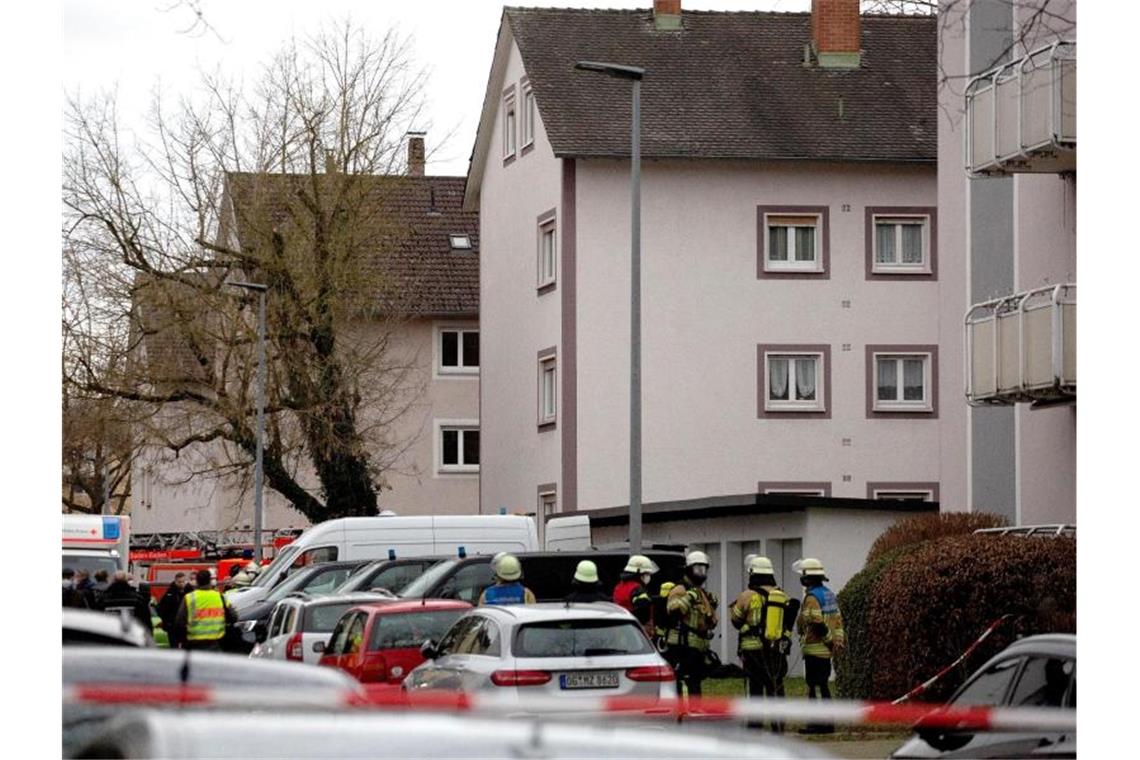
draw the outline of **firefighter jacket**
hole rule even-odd
[[[666,641],[669,645],[688,647],[701,650],[707,650],[718,622],[716,610],[718,603],[715,595],[695,585],[690,588],[683,582],[676,585],[671,589],[667,598],[666,608],[669,619]]]
[[[800,636],[802,653],[807,656],[830,658],[834,652],[842,649],[846,644],[842,618],[834,593],[822,584],[806,590],[800,612],[796,622],[796,628]]]
[[[772,644],[784,638],[784,614],[787,598],[783,591],[776,586],[762,586],[760,591],[748,589],[740,593],[730,607],[731,623],[740,631],[739,646],[741,651],[759,650],[766,644]]]

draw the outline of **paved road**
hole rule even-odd
[[[870,759],[884,760],[893,751],[902,745],[904,740],[894,739],[857,740],[843,741],[817,741],[813,742],[838,757],[855,760]]]

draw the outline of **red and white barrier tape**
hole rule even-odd
[[[922,704],[896,705],[889,703],[831,700],[721,698],[711,697],[689,700],[625,696],[569,697],[507,694],[490,692],[466,694],[444,691],[422,691],[376,690],[365,695],[334,689],[299,689],[283,694],[263,689],[91,684],[65,687],[63,694],[65,703],[82,703],[275,708],[343,707],[439,710],[493,714],[621,714],[651,717],[693,717],[756,721],[771,720],[869,726],[914,726],[978,731],[995,730],[1021,730],[1076,731],[1076,711],[1048,708],[937,707]]]
[[[1012,614],[1006,614],[991,623],[975,641],[953,662],[944,668],[931,678],[916,687],[906,694],[891,703],[896,705],[904,703],[925,692],[935,683],[967,659],[975,650],[983,642],[1005,621],[1012,618]]]

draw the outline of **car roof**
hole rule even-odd
[[[98,756],[145,756],[219,758],[333,757],[418,758],[453,756],[489,758],[536,757],[562,758],[577,757],[618,758],[633,757],[746,758],[831,758],[823,749],[789,739],[736,728],[665,725],[648,727],[628,721],[583,721],[415,712],[387,712],[351,713],[314,710],[251,714],[247,712],[191,709],[176,712],[140,711],[116,717],[79,755]]]
[[[283,602],[287,600],[293,601],[300,606],[306,607],[341,604],[366,604],[392,602],[394,597],[376,593],[359,591],[340,595],[309,596],[301,594],[294,596],[288,596],[281,600]]]
[[[551,620],[592,619],[635,620],[631,613],[616,604],[605,602],[575,603],[556,602],[543,602],[538,604],[518,605],[488,605],[477,608],[479,612],[509,619],[520,623],[541,622]]]
[[[242,657],[224,653],[150,648],[140,649],[91,646],[64,647],[62,663],[63,683],[129,683],[163,685],[182,683],[183,669],[186,665],[186,682],[192,684],[236,687],[273,685],[307,687],[334,687],[360,691],[356,682],[341,671],[301,663]]]
[[[1007,656],[1029,654],[1040,654],[1076,657],[1076,636],[1072,634],[1051,633],[1034,635],[1021,638],[1011,644],[997,656],[1003,658]]]
[[[398,614],[427,611],[446,611],[451,610],[464,611],[473,608],[471,604],[460,600],[430,599],[421,600],[403,600],[395,601],[385,600],[380,604],[360,604],[347,611],[365,611],[381,615]]]
[[[133,616],[74,608],[64,608],[62,628],[93,634],[104,637],[116,639],[139,646],[144,646],[146,641],[145,631]]]

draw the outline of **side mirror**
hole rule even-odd
[[[424,641],[420,648],[420,652],[426,660],[435,660],[439,655],[434,642],[429,639]]]
[[[916,730],[919,737],[933,748],[941,752],[952,752],[962,748],[972,740],[974,734],[953,732],[938,728],[925,728],[921,727]]]
[[[259,643],[264,643],[267,639],[267,628],[266,624],[262,622],[258,622],[254,627],[254,634],[255,640]]]

